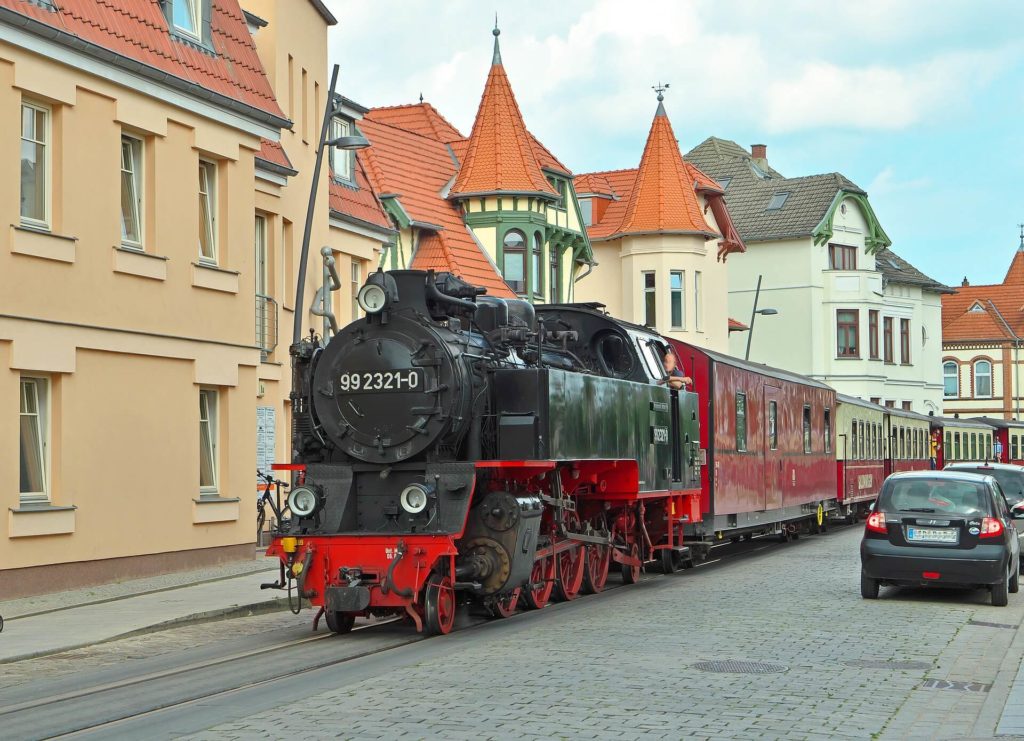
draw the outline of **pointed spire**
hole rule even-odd
[[[495,17],[495,26],[492,32],[494,39],[494,47],[492,61],[492,66],[499,66],[502,64],[499,43],[500,30],[498,26],[498,17],[496,12]]]
[[[620,233],[653,232],[674,232],[708,234],[714,233],[705,221],[689,170],[683,161],[679,146],[663,105],[663,88],[659,85],[656,89],[658,93],[658,107],[641,160],[623,222],[619,229]]]
[[[501,60],[497,44],[500,31],[496,25],[492,32],[495,37],[495,53],[460,170],[450,192],[450,198],[488,193],[539,193],[557,197],[557,193],[543,174],[535,152],[533,140],[527,129]]]

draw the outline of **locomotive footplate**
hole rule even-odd
[[[362,586],[331,586],[326,589],[324,605],[326,610],[338,612],[361,612],[369,606],[371,597],[369,588]]]

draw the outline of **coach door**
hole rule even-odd
[[[780,392],[779,388],[765,385],[764,390],[764,407],[765,430],[763,438],[764,442],[764,486],[763,509],[768,510],[782,507],[782,476],[783,460],[779,445],[780,439]]]

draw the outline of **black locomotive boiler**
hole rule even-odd
[[[292,439],[294,479],[289,499],[291,517],[281,522],[268,552],[279,556],[288,582],[324,613],[330,629],[347,633],[357,615],[406,613],[420,630],[448,633],[459,601],[473,601],[498,616],[603,589],[614,561],[626,582],[637,581],[643,562],[657,558],[667,570],[679,565],[683,526],[700,518],[699,434],[696,395],[667,387],[661,360],[667,343],[650,330],[613,319],[593,305],[566,304],[535,307],[525,301],[494,298],[450,274],[409,270],[373,273],[359,292],[359,302],[366,314],[323,343],[313,335],[293,346]]]

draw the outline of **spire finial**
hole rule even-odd
[[[500,52],[498,36],[500,36],[500,30],[498,26],[498,16],[496,12],[495,17],[495,25],[492,31],[494,38],[494,48],[492,60],[492,66],[497,65],[501,65],[502,63]]]
[[[422,104],[424,101],[424,97],[422,92],[420,92],[419,97],[419,102]]]
[[[665,91],[670,88],[670,83],[663,83],[660,82],[651,88],[657,93],[658,108],[655,115],[666,115],[663,104]]]
[[[1020,244],[1018,248],[1019,251],[1024,252],[1024,223],[1022,223],[1017,225],[1020,229]]]

